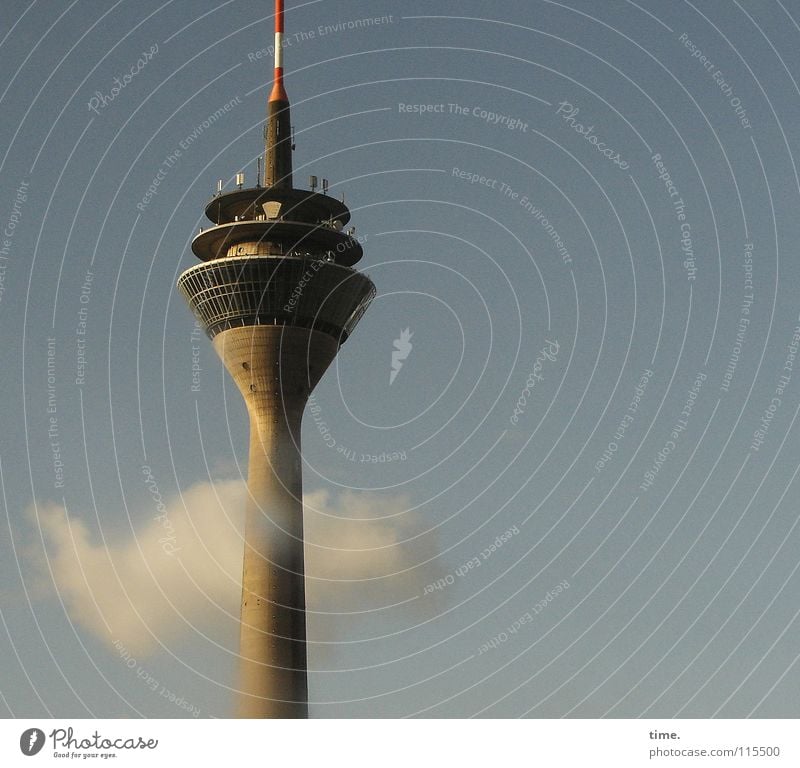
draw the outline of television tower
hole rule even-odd
[[[310,191],[293,187],[292,175],[293,138],[289,102],[283,83],[284,2],[276,0],[274,81],[267,108],[263,186],[259,177],[254,187],[244,187],[244,174],[236,174],[236,190],[224,192],[221,183],[204,211],[213,224],[194,238],[191,250],[203,262],[183,272],[177,284],[243,396],[249,413],[250,434],[240,633],[238,716],[250,718],[308,717],[302,485],[300,444],[302,415],[308,397],[376,295],[372,281],[351,267],[363,256],[359,242],[344,228],[351,216],[345,204],[328,196],[327,180],[318,193],[316,177],[311,177]]]

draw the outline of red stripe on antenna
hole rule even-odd
[[[274,81],[272,90],[269,98],[269,102],[280,101],[288,103],[288,98],[283,83],[283,54],[282,50],[284,26],[284,0],[276,0],[275,7],[275,60]]]

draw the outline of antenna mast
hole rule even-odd
[[[274,74],[273,87],[269,97],[267,113],[264,186],[292,187],[292,136],[289,99],[283,84],[283,73],[284,0],[276,0],[275,5]]]

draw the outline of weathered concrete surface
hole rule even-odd
[[[234,379],[246,402],[250,419],[250,443],[241,618],[239,690],[237,716],[247,718],[274,718],[307,717],[307,681],[302,488],[300,447],[301,421],[307,398],[337,353],[339,344],[331,336],[302,328],[265,325],[228,329],[212,339],[215,350]]]

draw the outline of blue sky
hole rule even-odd
[[[412,2],[313,1],[287,7],[286,79],[296,132],[295,183],[303,188],[310,173],[330,180],[332,195],[345,195],[379,296],[319,386],[303,427],[312,716],[793,717],[800,715],[797,497],[800,315],[797,260],[800,5],[795,2]],[[0,712],[7,717],[226,717],[232,713],[247,424],[243,404],[174,287],[219,177],[230,187],[238,170],[254,181],[271,70],[269,2],[119,2],[100,8],[78,1],[6,4],[0,16],[0,226],[0,323],[2,327],[0,485],[4,522],[0,545]],[[393,344],[407,328],[412,348],[391,384]]]

